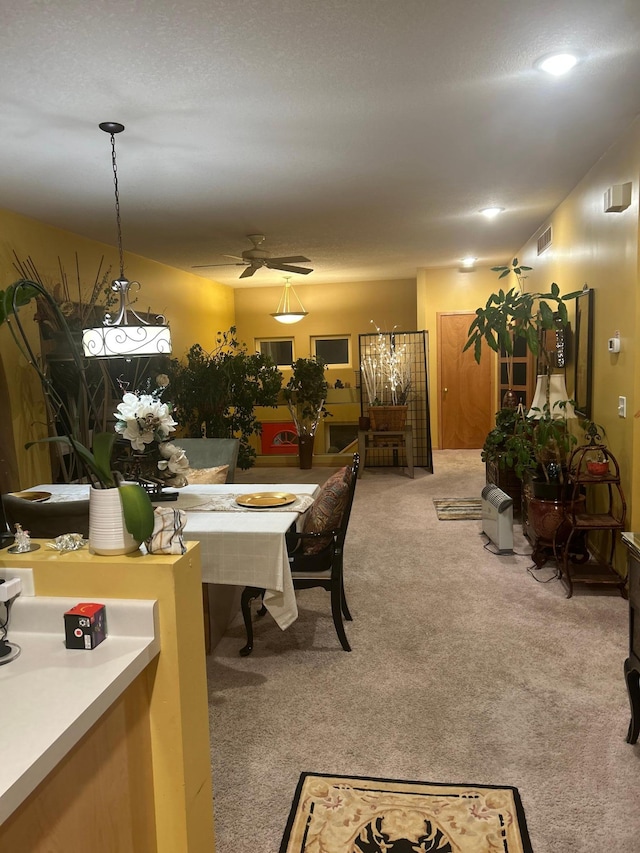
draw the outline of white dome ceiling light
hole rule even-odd
[[[572,69],[579,61],[578,55],[572,52],[559,52],[552,54],[548,54],[537,60],[535,64],[537,68],[553,76],[562,76]]]

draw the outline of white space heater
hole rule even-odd
[[[498,553],[508,553],[513,551],[513,502],[512,498],[495,485],[489,484],[482,489],[482,517],[483,531],[498,548]]]

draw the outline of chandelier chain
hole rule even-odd
[[[115,202],[117,234],[120,270],[120,279],[124,279],[124,266],[123,251],[121,229],[120,206],[117,168],[115,142],[115,136],[111,132],[112,161],[112,165],[114,180]]]

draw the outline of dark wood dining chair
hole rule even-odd
[[[285,534],[294,589],[321,587],[330,593],[332,615],[337,635],[344,650],[351,651],[343,620],[352,621],[345,595],[343,578],[344,546],[356,486],[360,457],[355,453],[351,464],[335,473],[322,487],[313,505],[307,512],[302,531],[298,533],[293,527]],[[253,649],[253,628],[251,614],[251,600],[264,596],[265,589],[245,587],[242,594],[241,605],[248,643],[239,651],[242,656],[248,656]],[[267,612],[263,604],[257,615],[262,616]]]

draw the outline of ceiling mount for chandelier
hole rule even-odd
[[[136,312],[131,305],[129,294],[132,285],[140,289],[140,282],[131,282],[124,276],[124,259],[121,228],[119,193],[115,145],[115,135],[125,130],[124,125],[117,122],[103,122],[98,127],[103,131],[110,134],[114,183],[117,236],[117,242],[119,254],[119,276],[112,281],[111,289],[119,295],[119,306],[116,313],[105,312],[102,326],[84,329],[82,341],[84,355],[88,357],[101,358],[144,356],[171,353],[170,329],[163,315],[155,316],[155,324],[151,323]]]

